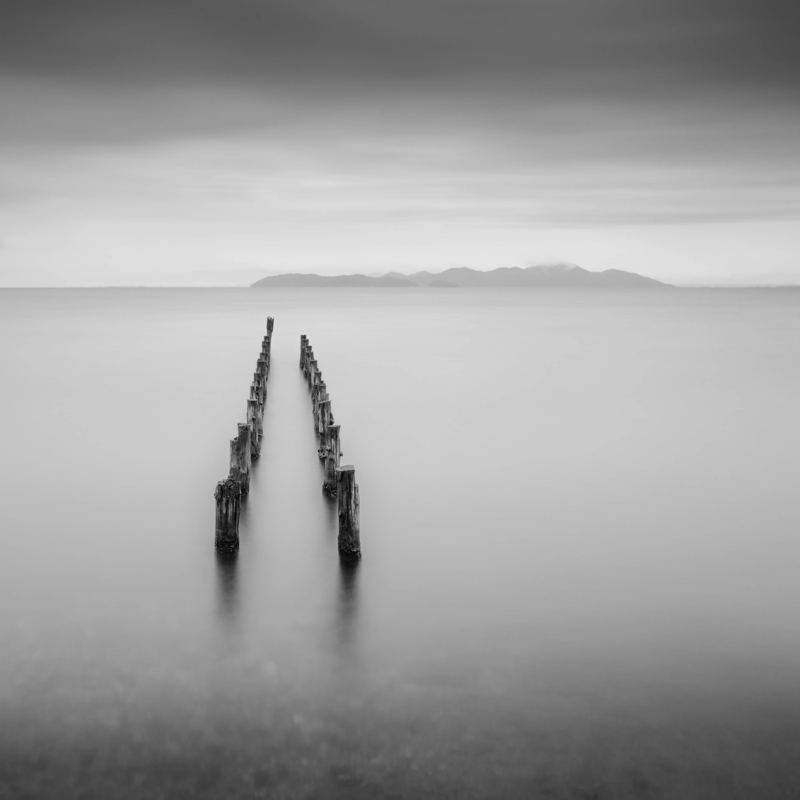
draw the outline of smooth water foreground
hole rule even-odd
[[[78,290],[0,292],[0,442],[0,796],[12,798],[489,798],[797,798],[800,793],[800,426],[800,292],[746,291]],[[214,557],[213,487],[228,471],[228,442],[241,420],[268,313],[276,318],[264,444],[241,523],[241,550],[235,564]],[[335,505],[323,496],[308,391],[298,366],[300,333],[310,336],[341,427],[345,462],[354,463],[361,490],[362,563],[343,569],[337,557]]]

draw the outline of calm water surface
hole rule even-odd
[[[795,798],[800,797],[800,291],[607,292],[423,290],[42,290],[0,292],[0,443],[0,796],[12,798]],[[263,451],[242,518],[240,555],[235,563],[217,562],[213,546],[213,488],[227,472],[228,443],[243,415],[267,314],[276,318]],[[339,566],[334,506],[323,495],[308,393],[298,365],[300,333],[312,341],[361,490],[363,560],[355,570]]]

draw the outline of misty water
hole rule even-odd
[[[493,291],[410,290],[69,290],[0,292],[0,443],[0,797],[75,798],[796,798],[800,792],[800,425],[800,291]],[[241,521],[239,558],[230,564],[215,557],[213,489],[228,469],[228,443],[243,415],[267,314],[275,317],[264,443]],[[354,463],[361,494],[362,562],[354,569],[339,564],[335,504],[323,496],[308,390],[298,365],[300,333],[309,335],[341,427],[345,463]]]

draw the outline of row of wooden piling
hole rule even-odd
[[[216,508],[215,545],[217,550],[224,553],[236,553],[239,548],[238,528],[242,498],[249,493],[252,462],[260,457],[263,434],[263,421],[271,356],[271,338],[275,319],[268,317],[266,334],[263,338],[262,345],[247,402],[245,423],[238,423],[237,438],[230,440],[230,469],[228,477],[217,484],[215,492]]]
[[[360,558],[360,509],[359,488],[355,481],[355,471],[353,465],[340,465],[341,451],[340,426],[335,422],[331,408],[331,401],[314,353],[306,335],[300,335],[300,366],[310,386],[315,433],[319,436],[318,456],[324,463],[323,491],[330,496],[337,497],[339,527],[338,536],[338,545],[341,556],[350,559]]]

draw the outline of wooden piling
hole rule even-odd
[[[322,380],[321,374],[318,370],[315,374],[315,378],[311,388],[312,411],[312,415],[315,420],[315,432],[318,432],[316,421],[318,410],[318,404],[320,397],[320,392],[322,391],[324,384]]]
[[[337,485],[337,494],[339,529],[338,536],[338,549],[343,558],[356,559],[361,556],[360,539],[360,511],[359,488],[355,480],[355,471],[353,465],[346,465],[336,469]]]
[[[299,365],[302,370],[305,364],[305,359],[307,344],[307,339],[306,335],[300,335],[300,352]]]
[[[252,460],[257,460],[260,456],[260,444],[259,440],[262,432],[259,417],[258,400],[252,396],[247,402],[247,422],[250,438],[250,451]]]
[[[267,321],[267,330],[270,335],[272,333],[274,325],[274,318],[268,316]]]
[[[217,484],[214,495],[216,503],[215,547],[220,553],[237,553],[239,548],[239,540],[238,529],[240,513],[241,487],[238,481],[228,478]]]
[[[317,385],[313,403],[314,414],[315,434],[322,436],[324,428],[321,407],[321,405],[327,398],[326,384],[321,380]]]
[[[261,403],[261,387],[257,386],[254,383],[250,385],[250,397],[247,398],[247,404],[249,405],[252,399],[255,411],[256,429],[260,437],[262,424],[264,417],[264,407]]]
[[[242,454],[241,460],[248,475],[248,487],[249,485],[249,477],[251,470],[252,456],[250,444],[251,440],[249,424],[246,422],[237,424],[238,432],[238,440],[240,444],[240,450]]]
[[[337,480],[336,471],[339,466],[340,458],[340,425],[332,425],[328,428],[325,446],[325,477],[323,485],[323,489],[327,495],[336,495],[337,491]]]
[[[257,424],[256,429],[259,435],[261,434],[262,430],[263,410],[262,397],[262,391],[255,381],[250,385],[250,393],[249,400],[254,400],[255,402]]]
[[[260,372],[254,372],[253,385],[255,386],[261,412],[261,416],[263,419],[263,409],[266,399],[266,384]]]
[[[320,401],[318,407],[318,430],[320,437],[320,446],[318,452],[320,459],[325,459],[326,455],[329,437],[329,433],[328,429],[330,425],[330,400],[326,397]]]
[[[241,484],[241,494],[246,495],[249,491],[251,456],[251,433],[247,424],[238,423],[238,436],[230,442],[231,451],[230,468],[230,477]]]

